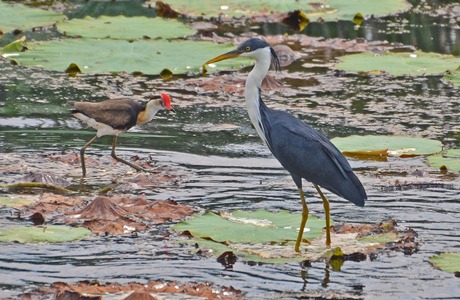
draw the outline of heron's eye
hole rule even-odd
[[[248,46],[244,49],[248,52],[251,50],[251,47]]]
[[[161,106],[164,107],[164,105],[163,100],[161,100],[159,101]]]

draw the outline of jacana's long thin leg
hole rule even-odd
[[[80,156],[82,171],[82,177],[85,177],[86,175],[86,171],[85,160],[84,156],[86,148],[90,146],[92,143],[98,139],[98,137],[97,135],[94,137],[83,146],[80,151]]]
[[[326,223],[326,247],[329,248],[330,248],[331,244],[330,227],[330,207],[329,202],[326,196],[323,194],[318,185],[314,184],[315,187],[317,191],[322,199],[325,213]]]
[[[306,223],[308,219],[309,210],[306,203],[302,188],[298,188],[298,192],[301,199],[302,207],[302,218],[299,230],[298,236],[296,241],[295,250],[296,252],[300,252],[300,243],[301,243],[304,230]]]
[[[112,146],[112,149],[111,156],[118,161],[123,163],[133,168],[138,171],[151,172],[153,172],[153,170],[151,170],[145,169],[130,162],[123,159],[119,157],[115,154],[115,150],[117,142],[118,135],[114,135]]]

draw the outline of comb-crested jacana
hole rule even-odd
[[[113,135],[112,149],[111,156],[118,161],[128,165],[138,171],[149,171],[138,166],[119,157],[115,154],[115,150],[117,142],[118,134],[126,131],[136,125],[141,125],[151,121],[158,111],[166,109],[174,111],[171,105],[170,97],[166,93],[161,93],[160,99],[153,99],[149,101],[138,101],[131,99],[124,98],[107,100],[100,102],[68,102],[73,108],[71,111],[72,115],[79,119],[84,123],[92,127],[97,130],[97,134],[81,148],[80,153],[82,172],[84,178],[86,176],[85,151],[89,146],[99,138],[106,135]]]

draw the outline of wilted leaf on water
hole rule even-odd
[[[168,4],[175,10],[189,16],[210,18],[215,17],[227,18],[232,17],[243,17],[250,18],[254,16],[284,13],[290,12],[301,9],[308,18],[313,19],[335,20],[340,19],[351,20],[356,13],[358,7],[363,15],[367,15],[382,16],[407,10],[411,6],[404,0],[384,0],[378,1],[356,0],[342,1],[344,0],[306,0],[290,1],[268,0],[263,1],[243,0],[235,0],[227,2],[218,2],[210,0],[197,1],[177,0],[167,0]]]
[[[362,14],[358,12],[353,18],[353,22],[356,23],[354,24],[360,26],[362,23],[364,19],[363,15]]]
[[[165,79],[170,79],[172,77],[173,73],[172,71],[166,68],[164,69],[160,72],[160,76],[164,79],[167,80]]]
[[[310,21],[306,15],[300,10],[296,10],[292,12],[289,12],[285,18],[283,18],[282,23],[283,24],[288,26],[292,29],[298,31],[302,31],[310,22]]]
[[[144,196],[132,197],[116,195],[109,196],[97,196],[90,204],[79,210],[74,210],[67,212],[65,217],[57,216],[55,219],[65,223],[79,225],[88,228],[94,233],[98,233],[123,234],[135,231],[142,231],[152,225],[178,220],[192,214],[194,211],[189,205],[182,205],[172,200],[165,200],[147,201]]]
[[[342,138],[333,138],[331,141],[337,148],[345,154],[356,155],[382,155],[404,157],[408,157],[422,155],[427,155],[439,152],[442,150],[442,145],[439,141],[422,138],[399,136],[384,136],[374,135],[360,136],[355,135]]]
[[[386,52],[378,54],[368,52],[356,54],[351,54],[340,57],[340,62],[334,66],[338,69],[354,72],[366,72],[383,71],[397,76],[402,75],[409,75],[413,76],[435,74],[441,74],[449,70],[455,69],[460,63],[460,58],[449,55],[445,55],[434,53],[425,53],[420,51],[410,52],[404,52],[396,53],[390,52]]]
[[[74,77],[78,74],[81,73],[82,73],[80,68],[77,64],[73,63],[71,63],[65,70],[65,71],[69,76]]]
[[[57,29],[69,36],[77,35],[86,38],[93,38],[102,39],[106,38],[127,40],[131,41],[137,39],[154,39],[161,38],[165,39],[178,38],[193,35],[195,31],[177,20],[173,20],[160,18],[134,17],[116,16],[117,17],[102,16],[97,18],[86,17],[83,19],[75,19],[65,22],[58,22]]]
[[[138,40],[131,42],[124,40],[101,39],[99,40],[83,38],[63,40],[57,40],[29,43],[29,51],[23,52],[14,58],[18,62],[26,66],[34,66],[49,70],[64,71],[72,63],[77,64],[83,73],[129,72],[127,73],[140,72],[147,74],[158,74],[166,68],[177,74],[189,72],[197,72],[203,63],[213,57],[234,49],[233,45],[219,45],[211,42],[179,40],[169,41],[164,39],[148,40]],[[211,67],[213,68],[226,69],[250,63],[248,59],[228,60]]]
[[[103,283],[91,280],[74,283],[57,282],[53,283],[49,286],[44,286],[27,292],[27,297],[35,299],[50,298],[54,299],[56,295],[60,295],[60,299],[94,299],[101,299],[101,295],[104,295],[104,299],[125,299],[134,293],[145,296],[151,295],[156,299],[209,299],[238,300],[243,299],[243,292],[232,287],[217,286],[209,283],[186,282],[168,281],[151,281],[144,283],[131,282],[126,284],[121,284],[117,282],[111,282]]]
[[[447,151],[433,155],[427,157],[428,164],[433,167],[440,168],[444,166],[449,170],[454,171],[460,171],[460,149],[449,149]]]
[[[45,169],[43,172],[30,172],[23,177],[22,181],[27,182],[34,182],[47,184],[52,185],[59,187],[66,187],[70,185],[70,182],[69,182],[64,178],[62,176],[58,176],[51,173],[45,173]]]
[[[113,220],[121,218],[128,218],[130,213],[122,207],[112,202],[109,197],[99,196],[94,199],[91,203],[81,210],[73,212],[73,214],[79,215],[79,218],[88,219]]]
[[[25,46],[26,38],[27,37],[23,36],[21,38],[14,41],[0,49],[0,54],[2,54],[5,56],[9,56],[4,54],[7,54],[16,53],[24,51],[26,47]]]
[[[33,225],[37,226],[38,225],[43,225],[45,222],[45,217],[40,212],[36,212],[28,218],[32,221]]]
[[[83,239],[91,234],[90,230],[80,227],[73,227],[54,225],[35,227],[20,227],[0,228],[0,241],[3,242],[35,243],[43,243],[50,242],[48,243],[65,242]]]
[[[4,1],[0,1],[0,26],[4,32],[11,32],[16,29],[25,30],[33,29],[31,28],[42,26],[48,26],[52,25],[56,22],[65,19],[65,15],[57,13],[50,10],[44,10],[40,9],[32,8],[19,4],[11,4]]]
[[[181,15],[180,14],[172,9],[169,4],[165,3],[161,1],[156,1],[155,4],[156,11],[158,16],[165,18],[177,18]]]
[[[439,255],[431,257],[429,261],[433,266],[446,272],[453,273],[455,273],[460,272],[460,253],[458,252],[452,252],[448,253],[443,253]]]

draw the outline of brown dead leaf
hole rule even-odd
[[[144,218],[148,218],[152,222],[157,224],[167,222],[180,220],[186,216],[191,216],[194,212],[191,206],[179,204],[173,200],[157,200],[143,207],[143,211],[140,211],[138,215]]]
[[[129,197],[121,195],[114,195],[110,196],[98,196],[88,205],[84,208],[76,211],[67,212],[67,217],[62,219],[65,223],[78,224],[90,230],[94,233],[103,234],[124,234],[136,231],[141,231],[145,230],[152,225],[179,220],[194,213],[195,210],[190,206],[180,204],[172,200],[158,200],[152,201],[145,199],[144,195],[133,197]]]
[[[116,220],[121,218],[128,219],[129,212],[123,208],[112,202],[110,197],[98,196],[87,206],[81,210],[71,213],[80,215],[79,218],[86,219],[90,219],[107,220],[111,221]]]
[[[161,1],[156,1],[155,3],[157,15],[164,18],[174,18],[183,17],[183,15],[172,9],[170,5]]]
[[[124,299],[125,300],[153,300],[158,299],[154,297],[149,293],[145,291],[134,291],[134,292]]]
[[[25,211],[38,211],[44,213],[58,214],[62,214],[69,210],[69,208],[73,208],[83,204],[84,200],[80,197],[76,196],[67,196],[63,195],[53,194],[46,193],[41,196],[38,201],[32,204],[25,206]]]
[[[39,212],[35,212],[34,214],[29,217],[29,218],[35,226],[39,225],[43,225],[45,222],[45,217],[40,213]]]
[[[348,224],[339,224],[334,226],[334,232],[340,234],[353,233],[357,233],[359,238],[360,237],[384,233],[395,231],[396,233],[395,227],[397,224],[394,220],[387,221],[372,225],[370,224],[362,224],[358,225]]]
[[[198,297],[206,299],[238,300],[244,299],[243,292],[232,287],[222,287],[210,285],[209,283],[199,283],[191,282],[187,283],[175,282],[151,281],[146,284],[136,283],[129,283],[125,285],[118,283],[106,283],[102,284],[97,281],[81,281],[76,284],[72,284],[63,282],[56,282],[47,287],[40,287],[32,291],[27,293],[29,297],[36,298],[42,298],[45,296],[54,297],[54,299],[100,299],[108,297],[112,297],[126,294],[127,299],[155,299],[156,296],[163,298],[169,298],[164,294],[180,294]]]

